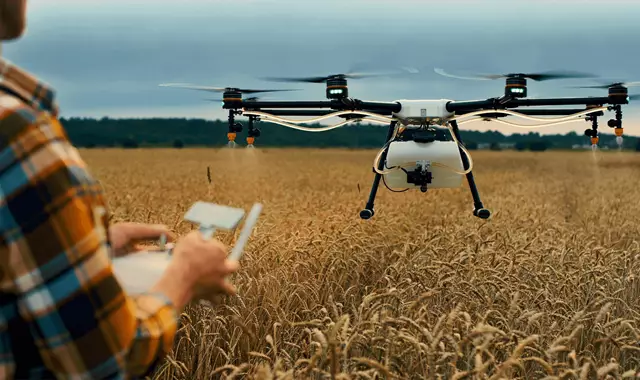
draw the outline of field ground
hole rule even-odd
[[[234,279],[240,294],[212,310],[202,306],[191,306],[182,317],[183,326],[171,357],[158,368],[156,378],[279,378],[403,378],[544,378],[624,378],[640,370],[640,222],[640,154],[603,152],[597,162],[590,152],[473,152],[478,186],[486,207],[493,211],[493,220],[483,221],[471,216],[472,204],[468,188],[399,193],[380,188],[374,219],[361,221],[357,214],[366,202],[371,182],[374,151],[290,150],[159,149],[155,150],[82,150],[82,154],[106,188],[114,221],[125,220],[170,224],[181,234],[192,228],[180,218],[193,201],[204,200],[249,208],[254,201],[264,202],[264,214],[243,258],[243,269]],[[211,172],[211,185],[207,179],[207,166]],[[221,235],[230,244],[232,236]]]

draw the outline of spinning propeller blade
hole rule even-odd
[[[574,86],[570,88],[580,88],[587,89],[585,88],[598,89],[607,89],[613,87],[621,86],[626,87],[633,87],[640,86],[640,81],[636,81],[632,82],[622,82],[604,83],[599,85],[583,86]]]
[[[246,97],[248,98],[243,98],[244,103],[245,102],[256,101],[263,98],[259,97]],[[203,100],[217,102],[222,102],[225,100],[222,98],[207,98]]]
[[[323,83],[332,79],[359,79],[377,77],[389,77],[407,74],[414,74],[419,73],[417,69],[409,67],[404,67],[396,72],[355,72],[352,70],[346,73],[333,74],[321,76],[297,77],[270,77],[262,78],[263,80],[279,82],[292,82],[315,83]]]
[[[474,74],[467,76],[453,75],[440,68],[435,68],[434,71],[441,75],[460,79],[477,80],[493,80],[503,78],[509,78],[514,77],[527,78],[536,81],[541,81],[562,79],[581,78],[595,78],[592,74],[574,71],[560,70],[547,71],[538,73],[520,73],[498,74]]]
[[[230,91],[250,94],[253,93],[278,92],[289,91],[299,91],[296,89],[245,89],[229,87],[217,87],[196,85],[184,83],[166,83],[158,85],[161,87],[170,87],[197,90],[211,92],[223,92]]]

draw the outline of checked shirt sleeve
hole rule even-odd
[[[32,110],[18,109],[0,119],[0,159],[0,251],[8,252],[7,268],[13,293],[17,295],[19,315],[27,324],[46,367],[58,377],[89,378],[127,378],[145,375],[171,349],[177,326],[177,311],[163,295],[147,294],[134,298],[126,295],[111,271],[106,213],[99,213],[106,208],[101,187],[93,178],[57,120],[46,117],[36,118]]]

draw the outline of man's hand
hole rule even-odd
[[[238,262],[227,260],[227,251],[225,246],[215,239],[204,240],[201,233],[197,230],[189,233],[181,238],[175,245],[173,252],[173,257],[158,283],[152,288],[152,292],[159,292],[165,294],[180,312],[187,303],[197,299],[205,299],[209,300],[217,296],[235,295],[236,291],[235,287],[226,280],[227,277],[238,270],[240,266]]]
[[[151,240],[159,240],[162,235],[166,236],[167,242],[173,242],[176,238],[175,234],[166,226],[162,225],[158,225],[128,222],[124,222],[115,224],[109,227],[109,234],[115,257],[120,257],[149,248],[149,246],[141,246],[140,243]]]

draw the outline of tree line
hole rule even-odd
[[[117,119],[104,117],[100,119],[71,117],[61,119],[70,139],[75,146],[84,148],[113,147],[135,148],[140,147],[209,147],[224,146],[227,142],[228,123],[224,120],[214,120],[179,118],[123,118]],[[371,148],[379,148],[385,141],[387,129],[384,125],[356,124],[320,133],[313,133],[291,129],[277,124],[259,122],[255,125],[262,131],[261,136],[256,139],[256,146],[271,147],[350,148],[356,149]],[[550,149],[571,149],[577,145],[581,146],[590,144],[588,137],[574,132],[565,134],[541,135],[537,132],[505,135],[498,131],[474,131],[460,130],[461,136],[468,149],[477,149],[484,146],[496,150],[509,149],[542,151]],[[599,146],[617,147],[614,134],[608,133],[601,129]],[[640,138],[633,136],[624,136],[623,148],[640,151]],[[245,124],[243,131],[237,135],[236,142],[244,146],[247,128]],[[319,123],[306,126],[319,127]],[[447,130],[443,135],[450,136]]]

